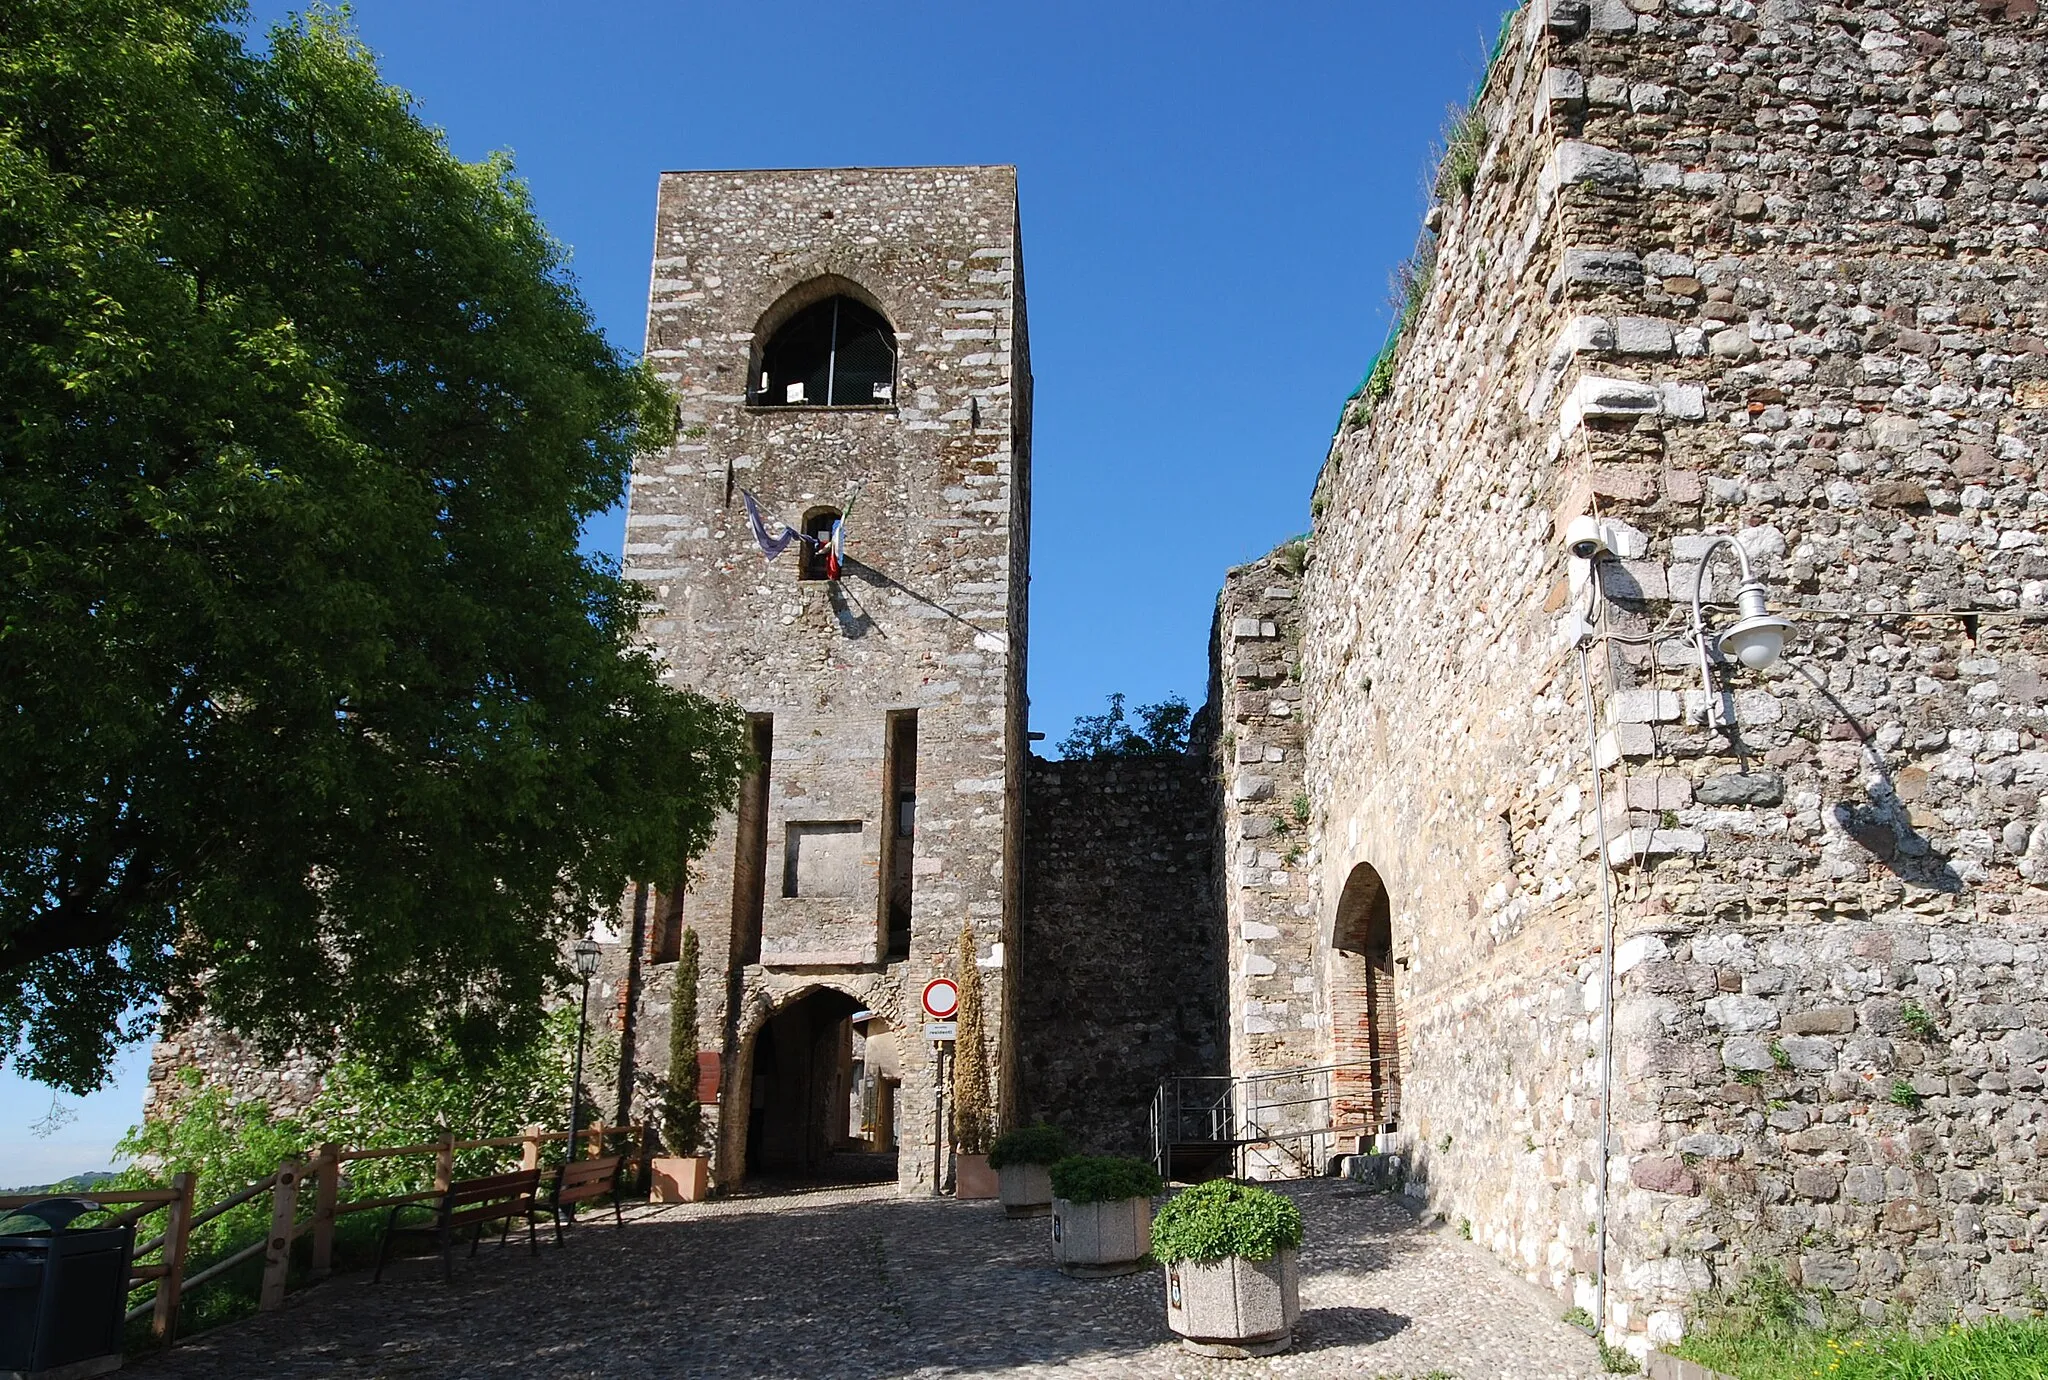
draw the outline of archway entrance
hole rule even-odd
[[[861,1137],[870,1120],[865,1113],[874,1093],[866,1086],[873,1060],[867,1046],[875,1042],[864,1013],[856,999],[833,989],[818,989],[786,1003],[765,1021],[754,1037],[748,1102],[749,1112],[745,1165],[749,1179],[827,1181],[887,1180],[895,1177],[893,1145]]]
[[[1368,863],[1354,866],[1340,895],[1333,929],[1331,989],[1335,1034],[1335,1057],[1340,1065],[1335,1081],[1337,1124],[1362,1126],[1375,1133],[1394,1128],[1399,1117],[1401,1037],[1396,1009],[1390,897],[1380,874]]]

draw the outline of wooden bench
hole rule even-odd
[[[551,1206],[553,1213],[557,1245],[561,1244],[565,1212],[573,1223],[573,1210],[578,1203],[597,1200],[609,1193],[614,1211],[616,1225],[623,1226],[620,1199],[623,1156],[613,1156],[565,1163],[556,1170]]]
[[[485,1223],[504,1220],[501,1245],[507,1240],[514,1220],[524,1216],[528,1229],[530,1252],[537,1252],[535,1226],[541,1169],[534,1168],[453,1183],[442,1193],[422,1201],[397,1204],[390,1209],[372,1282],[380,1281],[392,1237],[398,1234],[432,1234],[437,1240],[445,1280],[452,1281],[451,1250],[458,1230],[472,1225],[475,1230],[470,1256],[475,1256]],[[397,1216],[408,1208],[430,1209],[434,1214],[433,1224],[400,1228]]]

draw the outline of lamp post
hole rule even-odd
[[[1717,639],[1716,649],[1723,658],[1737,661],[1752,670],[1767,669],[1779,659],[1787,636],[1796,630],[1790,621],[1769,613],[1763,582],[1754,576],[1748,553],[1735,537],[1723,534],[1715,536],[1701,554],[1695,574],[1691,603],[1693,635],[1697,646],[1706,706],[1705,715],[1707,727],[1717,727],[1721,721],[1711,675],[1706,626],[1702,606],[1708,564],[1714,554],[1724,546],[1735,550],[1740,566],[1742,583],[1737,598],[1739,619]]]
[[[597,970],[601,947],[593,940],[587,937],[577,941],[573,951],[574,965],[582,981],[581,1010],[570,1094],[568,1159],[573,1162],[577,1156],[580,1104],[580,1093],[588,1012],[590,982]]]

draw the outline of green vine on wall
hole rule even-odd
[[[1395,310],[1395,323],[1358,387],[1346,398],[1339,431],[1361,429],[1392,390],[1404,340],[1418,317],[1434,279],[1439,244],[1433,216],[1427,223],[1414,252],[1394,270],[1390,304]],[[1493,72],[1508,48],[1520,6],[1512,7],[1505,13],[1472,99],[1451,108],[1442,131],[1431,186],[1432,200],[1441,205],[1469,199],[1477,181],[1491,131],[1479,104]]]

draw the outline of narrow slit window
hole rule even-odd
[[[781,325],[763,347],[753,400],[756,406],[849,407],[887,405],[894,399],[896,343],[893,331],[879,312],[852,298],[840,294],[802,309]]]

